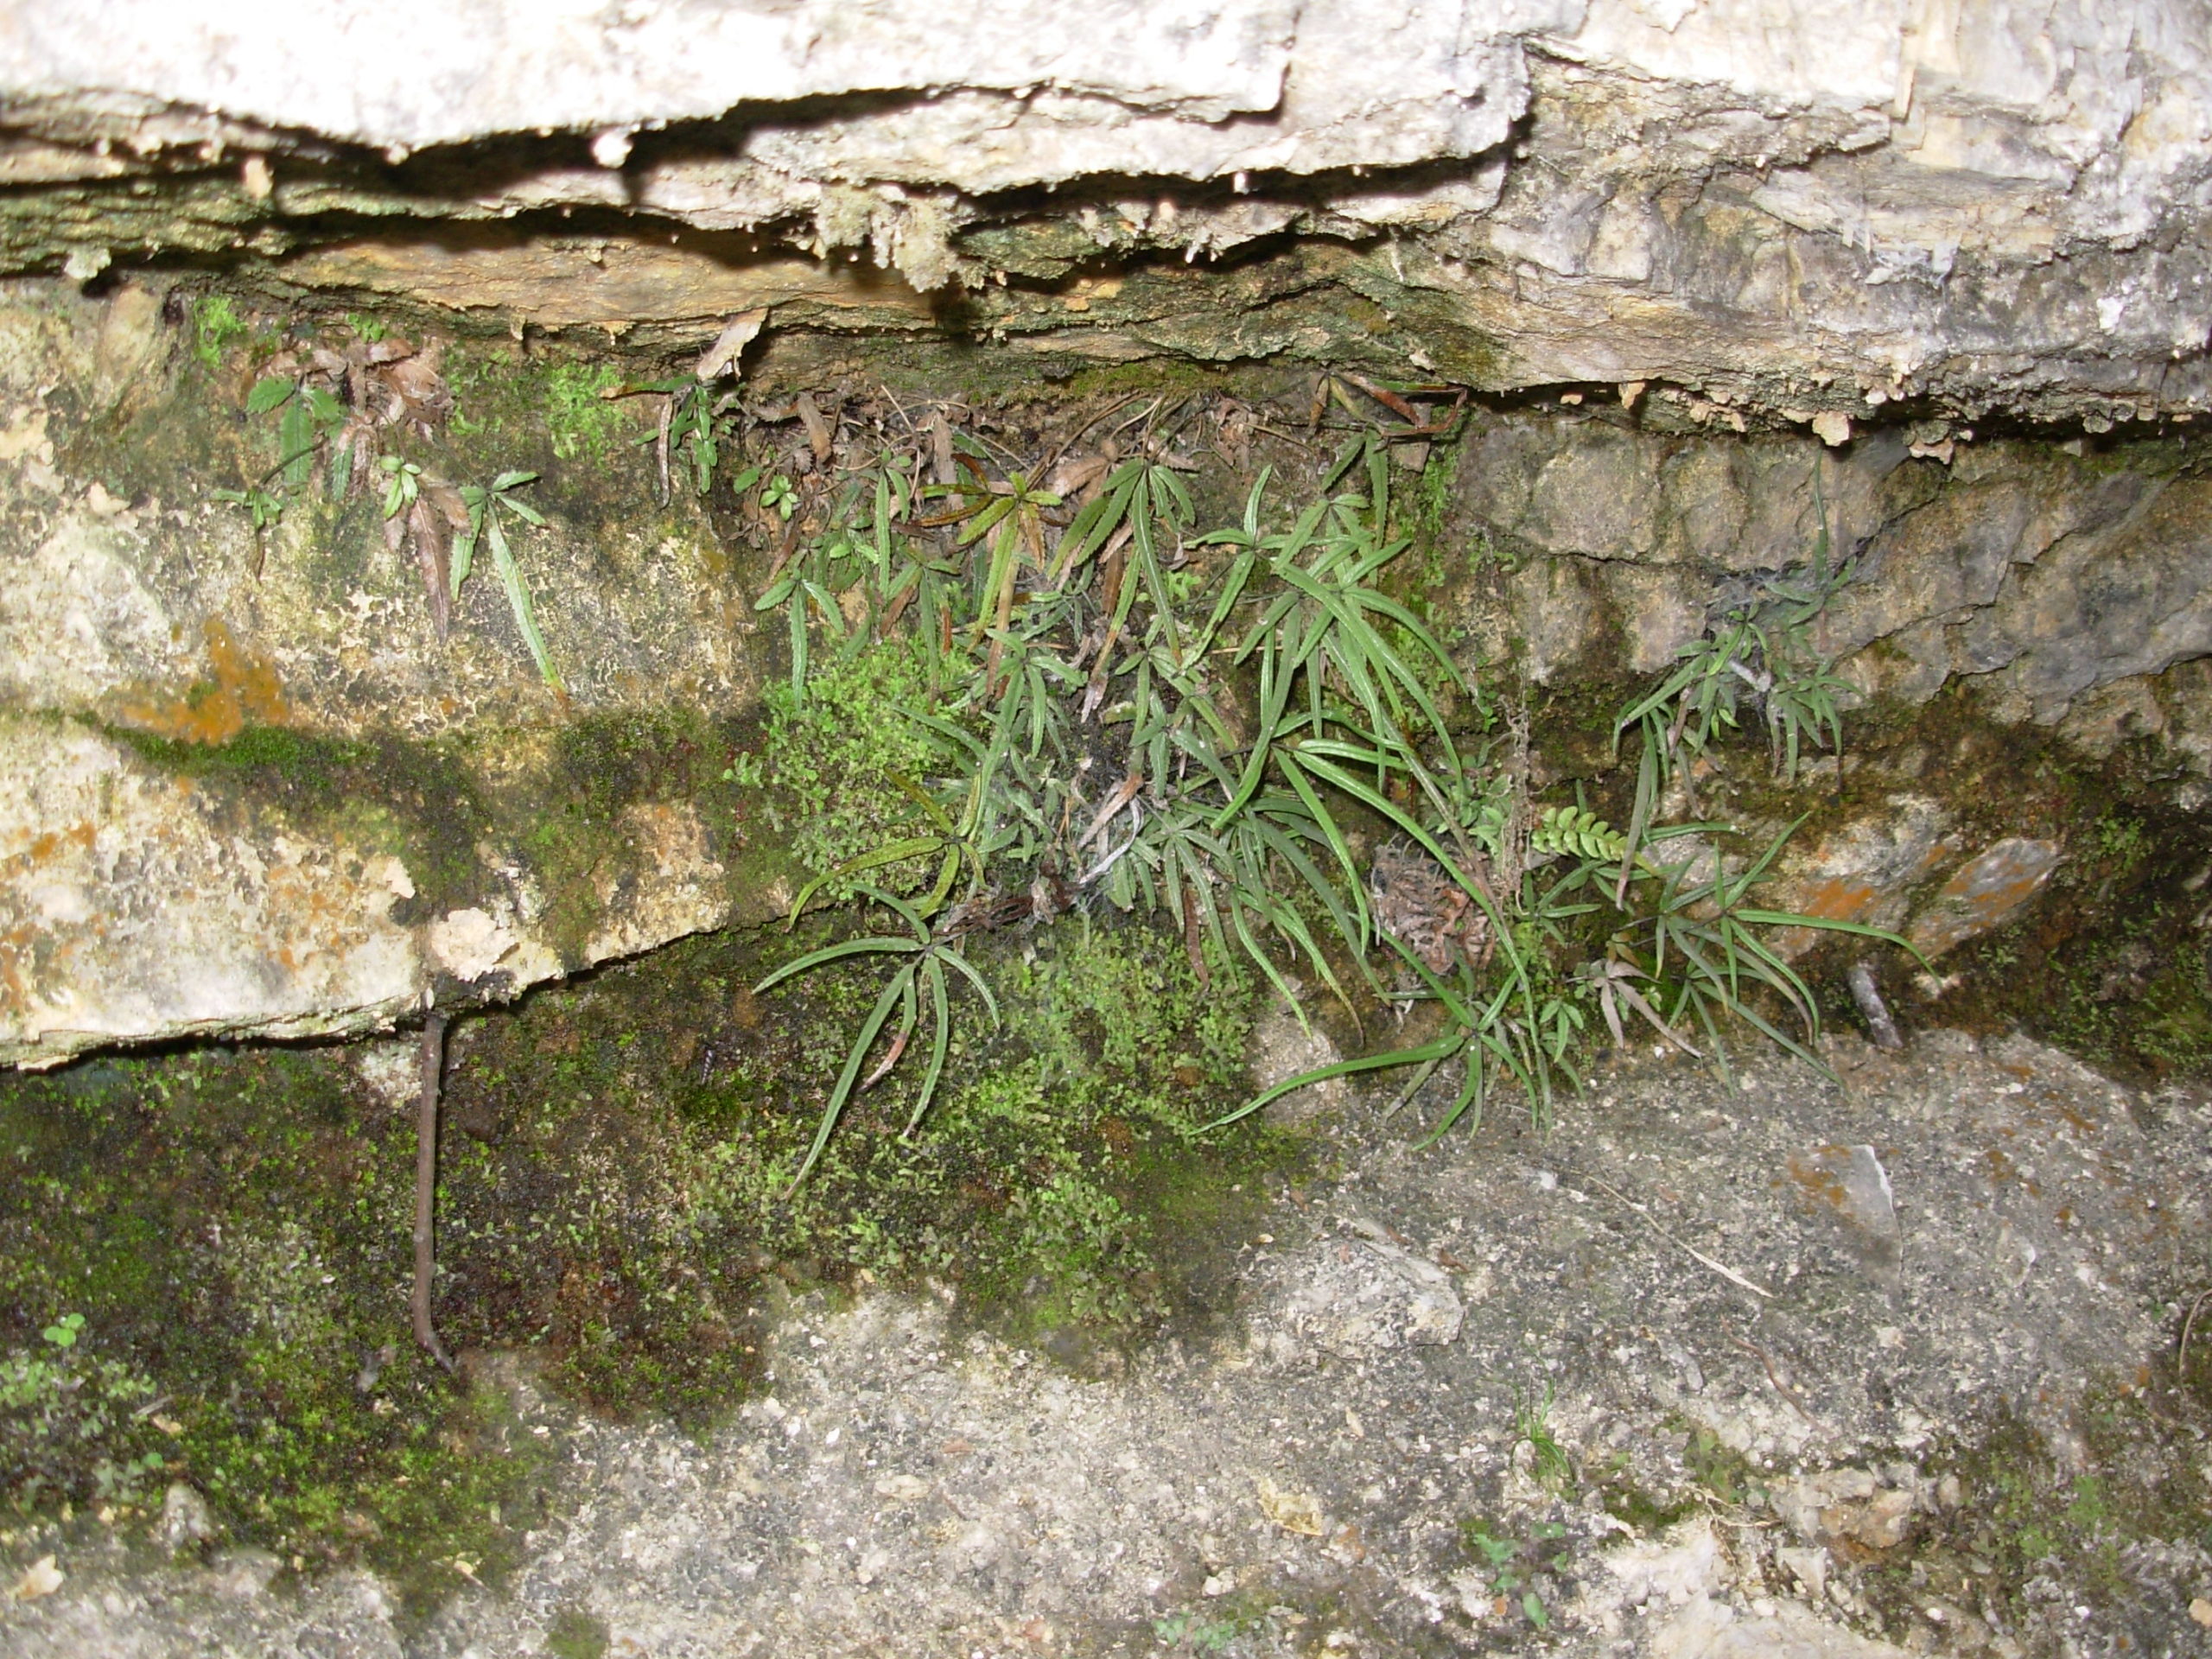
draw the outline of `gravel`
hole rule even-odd
[[[1640,1058],[1601,1071],[1546,1136],[1498,1107],[1482,1129],[1421,1149],[1360,1101],[1319,1126],[1334,1175],[1281,1193],[1240,1249],[1235,1314],[1208,1346],[1164,1338],[1109,1375],[1079,1375],[965,1325],[948,1294],[804,1294],[781,1311],[765,1386],[710,1435],[594,1420],[538,1389],[529,1355],[472,1356],[478,1386],[500,1388],[563,1460],[563,1503],[511,1574],[409,1620],[391,1587],[359,1572],[302,1577],[235,1553],[200,1562],[71,1534],[58,1552],[59,1587],[0,1601],[0,1654],[372,1656],[656,1655],[1416,1654],[1492,1650],[1700,1659],[2208,1653],[2207,1407],[2176,1372],[2177,1339],[2208,1274],[2212,1109],[2196,1090],[2132,1090],[2028,1039],[1928,1032],[1895,1055],[1846,1039],[1830,1044],[1840,1085],[1799,1066],[1758,1063],[1725,1080],[1684,1063]],[[2099,1548],[2005,1568],[1986,1529],[2005,1491],[1998,1446],[2017,1446]],[[2088,1511],[2082,1492],[2168,1497],[2174,1510]]]

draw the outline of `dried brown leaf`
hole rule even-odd
[[[1255,1482],[1259,1507],[1267,1518],[1285,1530],[1299,1535],[1319,1538],[1325,1535],[1325,1522],[1319,1502],[1313,1494],[1280,1488],[1268,1477],[1261,1475]]]
[[[434,626],[442,644],[448,638],[450,623],[450,545],[455,530],[448,514],[427,493],[420,494],[406,512],[406,538],[411,543],[429,601]]]
[[[1087,500],[1110,469],[1111,461],[1103,453],[1068,456],[1055,467],[1046,486],[1051,493],[1059,495],[1064,502],[1078,506]]]
[[[826,465],[831,458],[835,448],[831,430],[810,394],[802,391],[795,398],[794,408],[808,433],[810,449],[817,463]]]
[[[382,372],[382,377],[397,400],[396,419],[416,429],[423,436],[431,436],[452,412],[454,399],[442,373],[442,347],[435,343],[423,352],[390,364]]]
[[[695,365],[695,378],[703,384],[737,372],[742,351],[760,333],[769,315],[766,308],[754,308],[731,317],[712,345],[703,353]]]

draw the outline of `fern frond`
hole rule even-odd
[[[1627,837],[1596,814],[1582,808],[1556,805],[1542,810],[1532,828],[1529,842],[1531,853],[1573,856],[1593,861],[1618,863],[1625,857]]]

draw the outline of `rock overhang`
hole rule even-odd
[[[2096,421],[2189,416],[2212,404],[2205,363],[2212,308],[2202,234],[2212,200],[2212,10],[2204,0],[1836,7],[1781,0],[1433,0],[1379,16],[1347,0],[1129,0],[1081,11],[1001,0],[949,27],[933,7],[639,3],[551,12],[510,0],[459,11],[323,0],[245,23],[223,7],[49,2],[20,8],[0,47],[13,199],[0,219],[0,264],[82,276],[187,253],[289,288],[454,308],[493,321],[680,343],[718,328],[731,289],[768,289],[777,326],[855,334],[947,333],[1089,356],[1201,356],[1209,321],[1226,356],[1355,361],[1495,389],[1669,382],[1785,423],[1942,414]],[[1169,266],[1313,267],[1336,308],[1238,331],[1278,303],[1266,283],[1174,289]],[[1181,295],[1173,324],[1106,306],[1053,307],[1049,331],[1027,314],[1083,280],[1120,272]],[[553,302],[556,283],[607,291]]]

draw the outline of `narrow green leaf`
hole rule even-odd
[[[289,486],[295,489],[305,489],[312,476],[312,454],[321,439],[303,400],[295,399],[286,403],[279,430],[279,442],[285,459],[279,463]]]
[[[950,1024],[945,984],[941,960],[933,957],[922,963],[922,974],[929,987],[934,1023],[931,1058],[903,1135],[910,1138],[924,1119],[944,1069],[948,1052]]]
[[[752,988],[756,994],[766,990],[783,981],[836,960],[863,954],[913,954],[923,948],[915,939],[893,936],[870,936],[819,949],[772,971]]]
[[[862,1025],[817,1124],[816,1134],[808,1151],[784,1197],[789,1201],[817,1163],[851,1094],[861,1066],[893,1011],[911,987],[915,966],[908,963],[895,973]]]
[[[849,858],[807,882],[791,903],[787,917],[786,930],[797,921],[809,899],[825,886],[860,873],[938,851],[944,844],[943,837],[934,836],[901,840],[886,844]]]
[[[1217,1129],[1236,1122],[1296,1090],[1342,1077],[1447,1057],[1455,1052],[1464,1039],[1457,1035],[1446,1035],[1418,1047],[1334,1063],[1284,1080],[1227,1114],[1203,1126],[1205,1130]]]
[[[508,543],[495,509],[486,514],[486,531],[495,569],[505,591],[514,617],[546,685],[556,691],[564,691],[564,686],[552,664],[546,644],[538,628],[530,593]]]
[[[448,577],[449,597],[458,600],[463,584],[473,572],[474,555],[482,528],[483,518],[482,510],[480,506],[470,511],[467,527],[456,535],[450,554]]]
[[[956,949],[945,948],[937,951],[937,959],[954,968],[969,980],[982,998],[995,1028],[1001,1023],[1000,1007],[988,985],[980,974]]]

